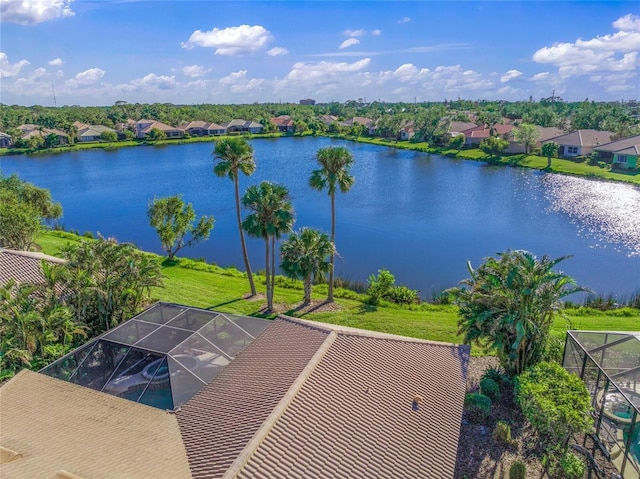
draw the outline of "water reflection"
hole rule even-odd
[[[567,214],[573,224],[577,225],[580,234],[593,239],[593,248],[605,248],[610,245],[628,256],[640,256],[640,188],[630,185],[600,181],[595,181],[559,175],[545,175],[541,180],[546,187],[545,195],[549,201],[549,210]]]

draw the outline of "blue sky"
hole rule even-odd
[[[568,101],[640,99],[640,11],[637,2],[589,1],[576,2],[542,1],[461,2],[401,1],[254,1],[0,0],[0,103],[53,105],[54,88],[58,105],[109,105],[119,100],[131,102],[212,103],[294,102],[311,97],[321,102],[357,99],[395,101],[441,101],[447,99],[529,100],[550,96],[553,91]]]

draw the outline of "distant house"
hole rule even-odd
[[[584,130],[577,130],[570,133],[551,138],[543,143],[552,141],[556,143],[560,146],[558,153],[559,157],[569,158],[570,157],[590,155],[595,147],[611,142],[614,132],[586,129]]]
[[[469,122],[455,121],[451,121],[448,123],[447,130],[448,134],[452,137],[456,136],[467,130],[469,130],[477,127],[476,123]]]
[[[3,132],[0,132],[0,147],[6,148],[10,147],[13,143],[12,137],[8,134]]]
[[[632,137],[626,138],[608,143],[603,145],[594,147],[593,150],[600,154],[600,159],[615,166],[626,169],[634,169],[640,166],[638,159],[640,152],[640,134]]]
[[[299,102],[300,105],[315,105],[316,101],[313,99],[308,98],[306,99],[301,99]]]
[[[164,132],[167,138],[182,138],[184,135],[184,130],[167,125],[158,121],[145,119],[140,119],[136,124],[136,136],[139,138],[145,138],[152,129],[157,129]]]
[[[365,132],[369,135],[373,135],[375,132],[375,121],[369,118],[363,117],[354,117],[339,123],[342,127],[351,127],[357,124],[363,125],[365,128]],[[329,115],[324,115],[327,117],[332,118],[336,118],[334,121],[338,121],[336,117],[332,117]]]
[[[35,136],[39,136],[44,138],[52,134],[55,135],[58,139],[59,144],[69,144],[69,135],[63,131],[56,129],[45,128],[38,125],[32,124],[22,124],[16,128],[22,132],[22,140],[29,140]]]
[[[113,132],[117,134],[118,132],[111,128],[101,125],[84,125],[80,128],[78,128],[77,139],[80,142],[85,142],[100,141],[103,132]]]
[[[564,131],[554,127],[542,127],[536,125],[535,127],[538,132],[538,138],[533,148],[539,148],[543,143],[548,141],[553,138],[563,135]],[[525,148],[523,144],[518,142],[514,139],[514,130],[513,130],[505,135],[505,139],[509,141],[509,145],[505,151],[505,153],[512,154],[525,153]]]
[[[257,133],[261,133],[263,130],[263,125],[254,121],[239,119],[234,119],[222,125],[226,128],[227,132],[239,132],[256,134]]]
[[[225,127],[221,125],[215,123],[202,121],[190,121],[192,122],[185,123],[178,126],[179,129],[183,130],[191,136],[199,136],[197,137],[205,136],[209,136],[224,135],[227,131]]]
[[[465,145],[471,147],[476,147],[485,139],[491,136],[499,136],[503,137],[512,131],[514,125],[496,124],[492,126],[484,125],[477,126],[460,132],[465,135]]]
[[[329,126],[335,122],[338,122],[338,118],[337,116],[324,114],[317,118],[321,121],[326,125]]]
[[[295,131],[294,124],[294,120],[292,120],[290,116],[286,115],[280,115],[280,116],[270,119],[270,122],[277,126],[278,130],[282,133],[291,133]]]
[[[404,124],[399,131],[399,136],[400,140],[406,140],[404,141],[411,140],[415,135],[415,125],[413,120],[407,120]]]

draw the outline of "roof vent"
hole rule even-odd
[[[414,396],[412,402],[412,410],[414,411],[418,411],[420,403],[422,403],[424,399],[421,395],[417,394],[415,395]]]
[[[22,455],[10,449],[0,446],[0,464],[5,464],[22,458]]]

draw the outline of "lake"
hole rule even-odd
[[[337,194],[336,275],[365,283],[369,275],[384,267],[395,275],[397,282],[419,290],[425,299],[467,277],[466,261],[477,267],[483,258],[508,249],[527,249],[539,256],[547,254],[553,257],[574,255],[560,266],[580,283],[599,293],[629,294],[640,289],[640,188],[632,185],[558,175],[527,169],[489,166],[483,163],[338,140],[311,137],[252,140],[257,168],[253,176],[241,178],[241,193],[249,185],[268,179],[288,186],[296,214],[296,229],[307,226],[330,232],[330,201],[326,192],[316,192],[307,187],[310,174],[316,167],[315,152],[325,146],[344,146],[353,152],[355,185],[348,194]],[[63,227],[129,241],[146,250],[162,253],[156,234],[148,224],[146,209],[150,199],[182,193],[186,201],[193,203],[197,215],[215,215],[215,227],[208,241],[178,253],[226,266],[243,267],[236,223],[232,181],[212,174],[212,143],[194,144],[87,151],[50,155],[0,157],[0,168],[5,176],[16,173],[23,179],[51,190],[53,198],[64,206]],[[253,270],[264,269],[264,242],[250,239],[248,244]]]

